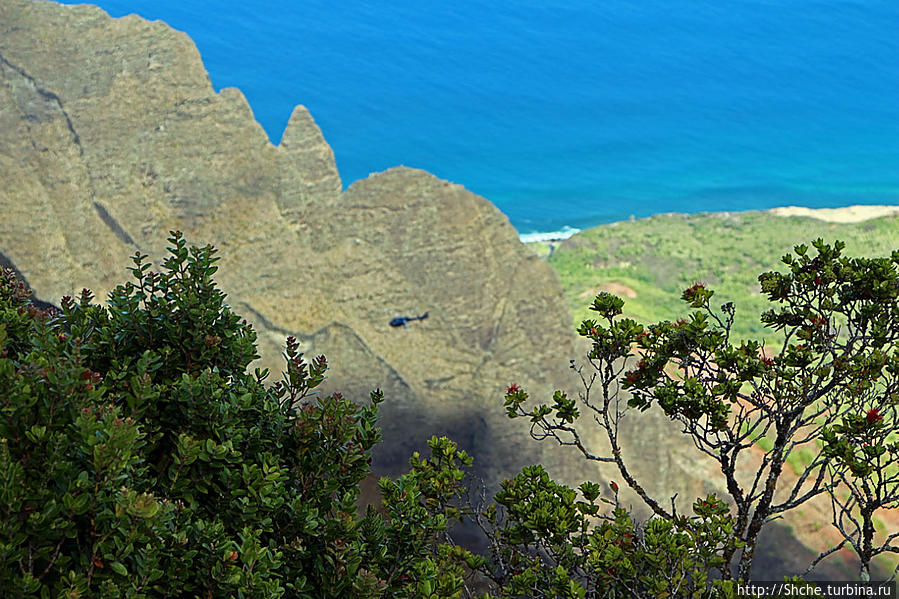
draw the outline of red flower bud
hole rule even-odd
[[[883,419],[883,417],[876,408],[871,408],[866,414],[866,419],[869,424],[873,424]]]
[[[685,289],[684,295],[691,298],[695,295],[697,291],[704,290],[705,288],[703,282],[694,282],[694,284],[686,290]]]
[[[513,383],[506,387],[506,394],[509,395],[519,392],[521,390],[520,386],[516,383]]]

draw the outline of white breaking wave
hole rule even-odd
[[[564,240],[581,231],[582,230],[568,226],[564,226],[561,230],[549,232],[538,232],[522,234],[519,235],[521,242],[526,243]]]

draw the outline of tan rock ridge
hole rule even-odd
[[[131,16],[113,20],[97,7],[14,0],[0,2],[0,155],[0,254],[25,277],[39,298],[52,302],[88,286],[100,299],[128,277],[129,257],[139,250],[157,261],[164,255],[168,230],[181,229],[192,244],[214,243],[223,252],[218,279],[234,307],[257,327],[262,364],[280,373],[283,339],[292,333],[305,341],[308,353],[325,353],[333,365],[327,387],[361,399],[379,385],[388,393],[382,421],[388,441],[376,457],[381,471],[404,471],[411,447],[420,448],[432,433],[450,433],[479,458],[480,472],[492,481],[542,457],[543,447],[527,439],[527,429],[505,419],[500,403],[504,386],[515,379],[541,397],[568,383],[567,359],[573,356],[573,336],[555,272],[523,248],[506,217],[484,199],[422,171],[398,167],[353,184],[344,194],[332,151],[306,108],[296,107],[279,146],[272,145],[238,89],[214,91],[192,40],[162,23]],[[388,324],[393,317],[429,311],[429,319],[396,329]]]
[[[181,229],[191,244],[214,243],[222,252],[217,277],[232,306],[256,326],[262,365],[280,373],[284,337],[296,334],[309,354],[326,353],[332,366],[326,386],[358,400],[380,386],[387,396],[381,419],[385,441],[374,456],[378,472],[395,474],[406,469],[409,455],[434,434],[448,434],[475,456],[478,473],[491,487],[526,464],[541,462],[567,485],[616,477],[584,462],[579,454],[529,439],[527,423],[506,419],[501,403],[504,387],[514,381],[545,402],[555,388],[577,391],[567,360],[579,356],[557,274],[522,245],[507,218],[483,198],[417,169],[395,168],[354,183],[344,192],[331,149],[306,108],[296,107],[278,147],[271,144],[239,89],[213,90],[194,43],[184,34],[135,16],[113,19],[97,8],[23,0],[1,0],[0,13],[0,262],[19,270],[40,299],[52,302],[88,286],[99,299],[128,278],[129,257],[139,250],[157,261],[164,256],[168,230]],[[703,480],[705,469],[671,423],[662,418],[639,418],[629,425],[626,442],[645,485],[665,498],[677,490],[685,506],[712,488]],[[388,326],[393,317],[427,313],[429,318],[401,327]],[[585,436],[595,447],[602,446],[597,429]]]

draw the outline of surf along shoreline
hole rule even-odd
[[[760,211],[782,217],[792,217],[811,218],[827,222],[844,224],[857,223],[890,215],[899,214],[899,205],[854,205],[838,208],[811,208],[796,206],[779,207]],[[521,242],[536,248],[541,255],[550,255],[560,243],[583,230],[567,226],[558,231],[518,234]],[[705,211],[698,214],[727,214],[729,211]],[[623,221],[619,221],[596,226],[614,226]]]

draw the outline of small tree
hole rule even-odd
[[[578,400],[556,391],[552,404],[524,408],[527,393],[513,385],[506,393],[505,404],[509,417],[530,417],[533,435],[576,447],[587,459],[615,464],[621,475],[658,518],[675,523],[681,516],[648,494],[632,474],[622,456],[618,423],[634,410],[645,411],[656,405],[670,418],[679,422],[698,450],[718,464],[734,513],[733,528],[723,528],[721,575],[731,578],[730,564],[736,562],[738,578],[749,581],[758,536],[765,524],[822,493],[830,492],[834,498],[837,523],[852,521],[858,530],[853,534],[845,524],[839,527],[860,556],[864,573],[875,553],[894,550],[895,533],[876,549],[872,544],[874,510],[897,506],[897,473],[888,461],[895,458],[897,423],[895,416],[899,346],[899,250],[889,258],[845,258],[840,241],[831,246],[817,239],[813,257],[805,245],[796,246],[795,254],[782,257],[787,271],[761,274],[761,289],[776,306],[762,315],[762,322],[783,337],[773,349],[754,341],[734,341],[730,334],[736,308],[729,303],[715,310],[710,303],[714,292],[698,282],[683,293],[683,300],[693,309],[685,319],[643,326],[621,315],[624,301],[608,293],[598,294],[591,307],[600,319],[583,321],[578,333],[593,342],[588,358],[591,370],[576,368],[585,387]],[[586,446],[575,424],[582,408],[588,411],[605,432],[611,446],[611,456],[601,455]],[[782,472],[788,458],[804,449],[813,456],[792,484],[783,488]],[[738,476],[738,464],[759,448],[765,448],[760,469],[746,480]],[[845,483],[850,500],[839,499],[836,482]]]
[[[139,253],[131,269],[135,280],[113,290],[106,306],[94,304],[87,289],[78,300],[63,297],[60,310],[41,311],[29,304],[27,288],[7,270],[0,277],[0,587],[3,597],[364,597],[422,596],[435,599],[461,596],[463,564],[481,565],[470,553],[440,541],[449,521],[460,514],[449,504],[461,491],[462,468],[472,461],[445,438],[430,441],[433,457],[413,456],[410,472],[395,481],[383,478],[384,515],[373,510],[358,516],[359,483],[370,473],[370,449],[381,439],[376,420],[381,394],[374,392],[368,405],[357,405],[337,394],[325,397],[313,393],[325,376],[327,364],[322,355],[307,363],[293,338],[288,338],[284,355],[287,365],[282,381],[266,386],[267,371],[246,372],[256,355],[254,330],[227,306],[224,295],[213,282],[217,259],[213,247],[189,248],[177,232],[161,272],[154,272]]]
[[[848,543],[860,558],[861,578],[870,581],[870,565],[874,557],[883,553],[899,553],[899,531],[887,532],[878,540],[875,533],[875,514],[878,510],[899,508],[899,414],[899,355],[894,351],[891,357],[884,355],[868,366],[878,373],[873,378],[877,383],[849,395],[846,400],[849,407],[839,423],[822,431],[825,454],[830,458],[829,469],[832,485],[831,498],[834,522],[845,540],[836,548]]]

